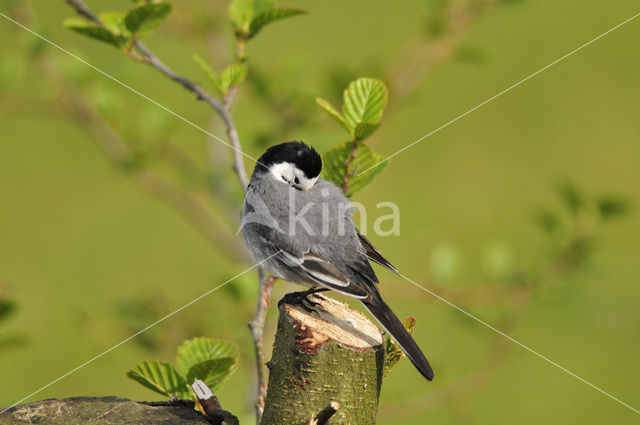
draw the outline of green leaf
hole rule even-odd
[[[119,47],[121,46],[123,42],[122,38],[112,32],[107,28],[80,18],[71,18],[64,21],[64,26],[85,36]]]
[[[349,135],[353,137],[353,130],[346,121],[344,117],[326,100],[319,97],[315,99],[318,105],[326,112],[339,124],[349,133]]]
[[[220,81],[215,71],[209,66],[205,60],[201,58],[198,54],[194,53],[193,58],[196,63],[204,73],[217,90],[221,92],[224,95],[222,92]]]
[[[364,143],[349,141],[338,145],[326,152],[323,156],[323,177],[342,188],[346,196],[352,195],[373,181],[375,177],[383,171],[387,163],[386,161],[361,175],[357,174],[377,164],[385,158],[375,153]],[[347,183],[343,185],[346,175]],[[355,148],[355,155],[352,160],[353,153]]]
[[[194,365],[212,359],[217,359],[227,357],[238,358],[238,350],[236,345],[228,341],[205,337],[198,337],[184,342],[177,350],[176,366],[179,372],[186,376],[188,372]]]
[[[377,123],[381,118],[385,107],[388,101],[388,91],[386,86],[382,81],[371,78],[360,78],[350,83],[344,93],[343,114],[346,120],[353,129],[358,122],[364,122]]]
[[[128,38],[130,37],[130,34],[124,23],[125,14],[120,12],[106,12],[100,14],[99,17],[102,22],[106,28],[114,34]]]
[[[354,131],[354,135],[356,140],[362,140],[366,138],[376,131],[381,125],[380,123],[362,122],[358,122],[355,127]]]
[[[137,7],[128,12],[124,21],[127,28],[135,38],[142,38],[149,34],[162,23],[164,22],[169,15],[172,9],[171,5],[167,3],[152,3]]]
[[[226,67],[222,72],[220,78],[220,86],[225,95],[227,90],[231,87],[241,83],[246,77],[248,70],[246,64],[231,64]]]
[[[252,21],[258,15],[264,11],[274,7],[274,0],[233,0],[229,6],[229,16],[236,30],[248,38]]]
[[[288,8],[270,8],[272,9],[265,10],[256,15],[251,21],[249,29],[248,38],[252,38],[267,25],[268,25],[276,21],[307,13],[306,11],[300,9]]]
[[[188,395],[188,387],[184,376],[180,375],[171,364],[158,361],[146,361],[139,364],[133,369],[126,373],[128,377],[138,382],[144,386],[156,392],[169,397],[175,396],[180,397]]]
[[[214,392],[220,389],[220,388],[237,368],[237,363],[235,357],[223,357],[221,358],[211,359],[193,365],[189,370],[187,374],[187,382],[189,385],[193,383],[196,378],[205,382],[210,388]]]

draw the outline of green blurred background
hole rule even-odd
[[[640,73],[640,20],[630,23],[394,158],[383,175],[354,198],[367,206],[373,220],[378,202],[393,201],[401,208],[401,235],[371,238],[401,272],[493,324],[549,358],[636,408],[640,407],[640,267],[640,216],[636,207],[640,197]],[[62,83],[43,75],[42,57],[143,157],[140,161],[198,199],[235,237],[241,193],[229,170],[231,155],[226,147],[61,52],[39,42],[2,17],[0,29],[0,297],[15,303],[15,311],[0,327],[0,407],[11,404],[251,265],[230,259],[223,245],[209,242],[182,214],[135,183],[136,172],[113,166],[86,130],[57,104]],[[382,155],[392,153],[638,12],[637,1],[513,1],[493,7],[490,2],[447,2],[456,13],[469,9],[478,16],[441,29],[440,1],[293,1],[280,3],[306,9],[311,13],[269,27],[248,47],[250,78],[235,100],[234,114],[246,152],[257,158],[267,145],[299,138],[323,150],[342,140],[342,132],[313,102],[317,95],[338,103],[341,90],[356,76],[375,76],[390,84],[390,107],[372,144]],[[417,318],[416,338],[436,369],[436,381],[427,384],[405,360],[383,382],[379,424],[638,423],[637,414],[399,278],[379,269],[382,293],[400,316]],[[257,290],[253,271],[38,394],[33,399],[99,394],[151,400],[155,395],[124,376],[127,370],[146,358],[170,359],[181,340],[200,335],[227,338],[241,345],[241,367],[219,394],[224,407],[251,424],[254,373],[251,340],[246,324],[251,319]],[[2,9],[65,48],[222,138],[225,129],[204,104],[153,70],[133,61],[116,50],[66,30],[61,22],[74,13],[61,1],[1,1]],[[174,1],[174,14],[146,44],[177,71],[204,81],[190,55],[197,51],[220,70],[231,56],[232,35],[224,2],[205,0]],[[623,199],[625,213],[611,221],[601,205],[611,197]],[[95,11],[124,10],[131,1],[88,1]],[[275,299],[292,287],[278,283]],[[273,335],[274,311],[270,312],[267,334]]]

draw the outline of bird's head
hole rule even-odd
[[[298,141],[294,141],[276,145],[269,148],[259,159],[256,168],[256,172],[261,172],[268,173],[270,177],[284,184],[287,184],[299,190],[309,190],[315,185],[322,168],[322,161],[320,156],[314,148]]]

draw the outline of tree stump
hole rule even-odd
[[[272,359],[268,364],[270,371],[267,396],[261,425],[305,424],[332,402],[339,402],[339,411],[328,421],[329,425],[350,424],[366,425],[375,423],[385,361],[385,348],[383,334],[368,318],[344,304],[315,293],[309,299],[319,304],[309,313],[301,303],[288,303],[286,295],[279,303],[279,318]]]

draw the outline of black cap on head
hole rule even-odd
[[[320,156],[314,148],[298,141],[293,141],[272,146],[258,159],[258,163],[256,167],[256,171],[260,170],[266,172],[271,165],[286,162],[292,163],[299,169],[304,172],[307,178],[312,178],[316,177],[320,174],[322,167],[322,161]]]

